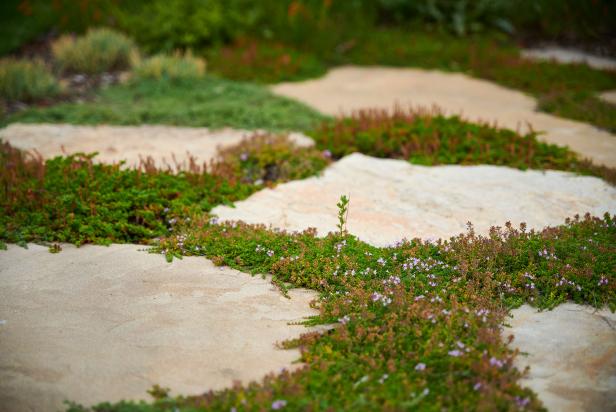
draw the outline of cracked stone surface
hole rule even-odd
[[[80,248],[64,245],[61,254],[51,254],[44,246],[30,245],[28,250],[10,244],[8,251],[0,251],[0,393],[1,411],[59,411],[65,398],[88,405],[96,402],[149,398],[146,392],[154,383],[171,389],[174,394],[197,394],[207,390],[230,386],[234,380],[251,381],[284,367],[290,368],[299,355],[299,351],[276,349],[275,342],[296,337],[310,329],[301,326],[289,326],[287,322],[300,320],[315,313],[308,304],[316,295],[309,290],[297,289],[291,291],[291,299],[284,298],[269,281],[227,268],[218,268],[205,258],[187,257],[169,264],[162,256],[140,251],[143,247],[134,245],[86,246]]]
[[[545,132],[537,137],[546,142],[566,146],[599,164],[616,167],[616,136],[587,124],[561,118],[536,111],[536,100],[521,92],[508,89],[485,80],[474,79],[464,74],[401,68],[345,66],[331,70],[323,78],[295,83],[282,83],[271,87],[274,93],[298,100],[326,114],[337,115],[365,108],[391,109],[395,103],[405,106],[410,104],[430,107],[436,104],[450,114],[460,114],[469,119],[496,122],[499,126],[526,131],[529,123],[535,130]]]
[[[597,311],[593,308],[567,303],[559,306],[551,311],[539,312],[535,309],[526,305],[512,311],[511,329],[505,329],[505,333],[514,335],[515,339],[512,345],[528,355],[518,355],[516,366],[522,369],[530,365],[530,374],[521,382],[539,394],[541,399],[550,411],[568,412],[591,411],[616,411],[616,315],[608,310]]]
[[[587,53],[577,49],[552,46],[546,46],[544,47],[522,50],[521,55],[526,58],[537,60],[552,60],[561,63],[569,64],[570,63],[584,63],[593,68],[605,70],[616,70],[616,59],[609,58]]]
[[[321,236],[336,230],[337,218],[336,203],[341,195],[348,194],[351,198],[347,230],[363,240],[379,246],[390,245],[403,238],[448,238],[465,231],[468,220],[473,223],[477,232],[486,234],[493,225],[503,225],[509,219],[515,226],[524,221],[531,228],[539,229],[546,226],[562,224],[566,218],[587,212],[600,217],[606,212],[616,213],[616,189],[598,178],[578,176],[570,173],[554,171],[522,171],[505,167],[489,166],[447,166],[429,167],[412,165],[403,160],[379,159],[359,154],[352,154],[333,164],[321,176],[282,184],[273,189],[265,189],[254,194],[244,201],[236,202],[235,207],[218,206],[212,212],[224,220],[243,220],[250,223],[262,223],[289,230],[302,230],[312,226],[316,228]]]
[[[158,165],[170,164],[174,165],[172,154],[180,162],[188,160],[188,154],[193,156],[200,162],[207,162],[216,156],[218,147],[232,146],[238,143],[244,138],[256,132],[226,128],[214,130],[206,128],[195,128],[152,125],[132,126],[80,126],[65,124],[21,124],[17,123],[0,130],[0,139],[8,142],[15,147],[26,150],[37,150],[45,159],[64,154],[100,152],[94,160],[104,163],[112,163],[125,160],[129,166],[139,164],[140,158],[151,156]],[[313,140],[300,133],[290,133],[290,139],[300,146],[310,146],[314,144]]]

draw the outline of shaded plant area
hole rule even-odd
[[[415,164],[428,165],[453,164],[486,164],[507,166],[523,169],[552,169],[569,171],[601,177],[611,183],[616,185],[616,170],[602,166],[598,166],[587,160],[580,160],[575,153],[566,148],[537,141],[537,133],[531,131],[524,135],[513,131],[485,123],[470,123],[457,116],[446,116],[437,108],[408,108],[395,107],[390,111],[374,109],[357,111],[351,116],[324,122],[320,126],[309,133],[321,149],[327,150],[337,159],[357,151],[374,157],[403,159]]]
[[[278,42],[262,41],[252,38],[240,38],[230,45],[209,49],[206,54],[213,74],[217,74],[229,79],[238,80],[245,80],[263,83],[273,83],[285,81],[303,80],[324,75],[328,66],[320,59],[311,54],[302,52]]]
[[[563,225],[539,231],[527,231],[523,225],[517,230],[509,224],[493,228],[488,236],[478,236],[471,230],[447,241],[429,242],[403,240],[387,249],[373,247],[344,232],[316,238],[314,230],[291,233],[271,230],[262,225],[250,225],[240,222],[221,222],[202,217],[181,228],[173,235],[162,239],[154,251],[165,254],[169,258],[185,256],[204,256],[219,264],[256,274],[269,273],[284,292],[289,287],[306,287],[319,291],[320,297],[315,303],[321,312],[307,324],[338,324],[326,333],[308,333],[296,340],[283,343],[282,347],[300,347],[304,366],[296,371],[269,375],[261,382],[196,396],[173,398],[160,388],[152,392],[158,399],[152,403],[123,402],[96,406],[91,409],[73,405],[71,411],[96,411],[235,410],[399,410],[415,408],[422,411],[465,410],[495,411],[544,410],[534,394],[520,386],[519,380],[523,373],[512,365],[517,352],[511,349],[507,331],[502,326],[510,309],[526,303],[542,308],[551,308],[567,300],[616,310],[616,217],[607,214],[602,218],[577,216]]]
[[[303,130],[313,127],[323,119],[322,115],[300,103],[281,97],[272,95],[267,89],[253,84],[235,82],[210,76],[197,79],[145,79],[137,80],[126,85],[115,85],[101,91],[89,101],[82,102],[64,103],[45,108],[30,108],[1,119],[0,125],[16,122],[39,123],[104,124],[128,125],[149,124],[162,124],[188,126],[221,127],[225,126],[248,129],[285,130]]]
[[[228,204],[246,197],[262,187],[291,179],[306,177],[319,172],[330,161],[314,148],[297,148],[283,136],[257,136],[225,151],[223,157],[208,164],[197,164],[194,159],[163,168],[157,167],[151,159],[144,159],[137,168],[127,168],[120,164],[110,165],[94,163],[95,154],[79,154],[45,161],[38,156],[18,150],[5,143],[0,145],[0,242],[24,244],[28,242],[67,242],[79,245],[86,243],[108,244],[114,242],[148,243],[152,238],[168,234],[179,219],[195,214],[207,212],[218,204]],[[233,159],[234,154],[241,156],[240,160]],[[270,144],[280,150],[272,151]]]

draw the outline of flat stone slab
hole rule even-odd
[[[490,82],[472,78],[464,74],[401,68],[345,66],[331,70],[322,78],[302,82],[282,83],[271,87],[274,93],[298,100],[326,114],[337,115],[359,109],[372,108],[392,109],[394,104],[431,107],[436,104],[448,114],[460,114],[469,119],[496,122],[499,126],[526,132],[528,123],[536,130],[545,132],[538,137],[547,142],[566,146],[600,164],[616,167],[616,136],[585,123],[568,120],[536,111],[536,100],[524,93],[505,88]]]
[[[153,125],[131,126],[80,126],[65,124],[20,124],[16,123],[0,130],[0,139],[8,142],[15,147],[25,150],[37,150],[45,159],[65,154],[99,152],[95,160],[102,163],[112,163],[125,160],[128,166],[138,165],[141,158],[152,157],[157,164],[161,165],[167,163],[174,166],[173,155],[179,162],[186,162],[189,154],[201,162],[208,162],[216,156],[218,148],[231,146],[239,143],[244,138],[252,135],[256,132],[227,128],[213,130],[206,128],[196,128]],[[300,133],[290,133],[289,138],[299,146],[310,146],[315,143],[309,138]]]
[[[609,58],[587,53],[577,49],[552,46],[542,47],[522,50],[521,54],[524,58],[536,60],[542,60],[555,61],[559,63],[569,64],[573,63],[584,64],[597,69],[608,70],[616,70],[616,59]]]
[[[559,306],[551,311],[538,312],[533,308],[526,305],[512,311],[511,329],[505,329],[506,334],[514,333],[513,345],[529,355],[519,355],[515,365],[521,369],[531,365],[529,376],[521,383],[537,392],[549,411],[570,412],[593,411],[616,411],[616,315],[608,310],[597,311],[593,308],[567,303]]]
[[[599,95],[600,98],[605,101],[614,105],[616,105],[616,90],[609,90],[611,91],[604,92]]]
[[[433,167],[417,166],[401,160],[379,159],[359,154],[352,154],[331,165],[321,176],[282,184],[273,189],[265,189],[254,194],[247,199],[236,203],[235,207],[219,206],[211,211],[224,220],[243,220],[250,223],[263,223],[290,230],[301,230],[314,226],[321,236],[336,230],[337,218],[336,203],[342,194],[350,195],[349,232],[372,244],[382,246],[393,244],[403,238],[447,238],[466,231],[466,224],[470,219],[477,232],[486,234],[493,225],[503,226],[509,219],[515,226],[524,221],[531,228],[540,229],[546,226],[562,224],[566,218],[587,212],[600,217],[606,212],[616,213],[616,189],[598,178],[580,176],[560,171],[522,171],[505,167],[489,166],[443,166]]]
[[[2,411],[60,411],[64,398],[87,404],[124,399],[148,399],[147,391],[154,383],[171,389],[174,394],[198,394],[208,390],[230,386],[234,380],[249,381],[290,366],[299,356],[299,351],[276,349],[275,342],[296,337],[310,329],[300,326],[289,326],[288,322],[300,320],[315,313],[308,304],[316,296],[312,291],[296,289],[291,291],[291,299],[284,298],[269,281],[227,268],[218,268],[205,258],[189,257],[168,264],[162,256],[140,251],[143,247],[134,245],[86,246],[79,248],[64,245],[61,254],[51,254],[44,246],[30,245],[28,250],[10,244],[8,251],[0,251],[0,401]]]

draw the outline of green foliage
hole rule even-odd
[[[102,90],[94,100],[83,103],[66,103],[44,108],[31,108],[4,119],[2,123],[19,122],[39,123],[108,124],[128,125],[149,124],[166,124],[188,126],[222,127],[226,126],[249,129],[286,130],[303,130],[313,127],[322,120],[323,116],[301,104],[288,99],[272,95],[266,88],[255,85],[228,81],[207,76],[203,78],[188,81],[146,80],[133,82],[127,85],[118,85]]]
[[[570,0],[511,0],[507,2],[507,13],[518,30],[521,34],[547,40],[603,41],[616,37],[616,27],[613,22],[616,15],[616,2],[609,0],[594,0],[590,1]]]
[[[539,142],[534,132],[523,135],[507,129],[502,129],[491,125],[468,123],[457,116],[446,117],[437,110],[410,109],[406,111],[397,107],[391,112],[380,110],[365,110],[357,112],[351,117],[324,122],[321,126],[308,134],[315,139],[319,148],[330,151],[336,159],[355,152],[377,157],[404,159],[416,164],[428,165],[447,164],[484,164],[501,165],[525,169],[549,169],[564,170],[599,176],[616,185],[616,170],[594,165],[588,161],[580,161],[575,154],[565,147]]]
[[[482,31],[490,28],[502,30],[511,33],[513,28],[505,13],[509,0],[488,0],[478,1],[456,0],[433,0],[425,1],[403,0],[378,0],[381,15],[403,23],[414,22],[432,24],[450,31],[461,36],[469,33]]]
[[[274,404],[285,404],[289,410],[396,410],[418,407],[426,411],[455,410],[544,410],[535,395],[519,385],[521,374],[512,364],[516,354],[507,344],[507,332],[500,333],[509,309],[525,302],[543,308],[550,308],[566,300],[616,309],[616,216],[605,215],[603,219],[588,217],[566,221],[565,225],[536,232],[511,227],[493,228],[488,237],[477,236],[472,230],[446,241],[424,242],[417,239],[386,248],[371,247],[350,235],[331,234],[319,239],[312,229],[298,234],[272,231],[261,225],[248,225],[241,222],[216,223],[208,218],[197,219],[179,228],[178,232],[161,240],[156,250],[169,256],[204,256],[225,265],[254,273],[272,273],[275,284],[316,289],[322,297],[316,302],[321,314],[308,323],[338,323],[337,327],[325,333],[309,333],[284,345],[300,348],[305,367],[268,376],[261,382],[195,396],[159,399],[153,404],[123,402],[115,405],[106,403],[104,411],[158,411],[176,407],[181,410],[271,409]]]
[[[38,60],[33,61],[21,60],[8,58],[0,60],[0,98],[9,101],[33,101],[55,96],[60,93],[61,88],[58,82],[43,62]]]
[[[325,74],[326,68],[323,62],[310,54],[301,52],[278,43],[274,43],[254,40],[240,39],[232,45],[213,49],[208,52],[208,58],[212,71],[232,80],[248,80],[269,83],[298,80],[319,76]]]
[[[337,226],[338,230],[338,235],[341,237],[347,234],[346,226],[348,217],[349,207],[349,197],[343,194],[337,204],[338,212],[338,222]]]
[[[251,23],[251,10],[256,6],[250,2],[240,0],[156,0],[152,1],[138,1],[116,9],[114,17],[118,19],[119,26],[134,37],[142,47],[149,51],[156,52],[162,51],[167,52],[178,49],[199,49],[209,45],[216,44],[229,41],[241,33],[243,28]]]
[[[219,203],[227,204],[246,197],[265,184],[274,184],[290,178],[300,178],[315,174],[328,163],[316,149],[297,148],[281,135],[275,140],[280,152],[273,152],[264,136],[245,140],[236,147],[228,149],[221,158],[206,167],[191,162],[188,167],[175,172],[155,168],[151,161],[145,161],[138,168],[130,169],[117,165],[96,164],[92,160],[95,155],[76,155],[51,159],[46,161],[15,149],[3,143],[0,151],[0,240],[13,243],[38,242],[102,243],[119,242],[147,243],[151,239],[168,233],[180,218],[208,211]],[[261,182],[247,181],[241,169],[237,169],[229,158],[235,152],[249,152],[257,161],[252,170],[264,177]],[[271,170],[285,171],[274,175]],[[52,245],[51,251],[60,251]]]
[[[133,64],[133,74],[139,79],[168,79],[175,80],[179,79],[188,80],[202,78],[205,74],[206,64],[204,59],[194,56],[188,52],[184,54],[177,52],[172,55],[165,55],[161,54],[147,58],[143,60],[137,59]]]
[[[612,133],[616,133],[616,105],[605,101],[599,98],[593,93],[583,91],[581,92],[564,92],[560,93],[556,92],[541,96],[538,104],[538,108],[546,112],[552,113],[558,116],[591,123]]]
[[[132,40],[119,32],[106,28],[89,29],[85,35],[77,37],[66,35],[54,41],[51,47],[54,59],[61,70],[66,71],[93,74],[113,70],[119,70],[128,68],[130,64],[131,54],[135,53],[136,49]]]

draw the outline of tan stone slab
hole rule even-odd
[[[28,250],[10,244],[8,251],[0,251],[0,401],[1,411],[57,411],[65,398],[86,404],[124,399],[148,399],[146,391],[154,384],[170,387],[173,394],[198,394],[207,390],[231,385],[233,380],[249,381],[291,365],[299,356],[298,350],[277,350],[275,343],[308,331],[304,326],[289,326],[287,322],[300,320],[316,312],[308,307],[315,294],[306,290],[291,290],[291,299],[285,298],[266,280],[226,268],[218,268],[205,258],[189,257],[168,264],[162,256],[139,251],[142,247],[133,245],[87,246],[78,249],[66,245],[60,254],[50,254],[45,247],[31,245]]]
[[[188,152],[200,162],[207,162],[216,156],[218,147],[224,147],[237,144],[244,138],[253,134],[253,131],[240,130],[228,128],[213,130],[206,128],[196,128],[153,125],[131,126],[80,126],[64,124],[11,124],[0,131],[0,139],[8,142],[15,147],[26,150],[36,150],[46,158],[66,154],[100,152],[96,158],[99,162],[110,163],[126,160],[128,165],[137,165],[140,159],[151,156],[157,164],[169,163],[173,166],[172,154],[178,161],[186,161]],[[311,139],[299,133],[291,133],[290,138],[299,146],[309,146],[315,144]]]
[[[448,166],[428,167],[412,165],[403,160],[379,159],[359,154],[353,154],[342,159],[325,170],[322,176],[282,184],[273,189],[265,189],[254,194],[244,201],[236,202],[235,207],[219,206],[212,211],[224,220],[242,220],[252,223],[263,223],[290,230],[301,230],[314,226],[322,236],[336,230],[337,218],[336,204],[341,194],[351,195],[348,230],[363,240],[376,245],[389,245],[403,238],[447,238],[465,231],[467,222],[471,221],[479,233],[487,233],[492,225],[502,225],[509,220],[515,225],[524,222],[531,228],[539,229],[549,225],[562,224],[567,217],[587,212],[599,216],[606,212],[616,213],[616,189],[600,179],[555,171],[522,171],[505,167],[489,166]]]
[[[528,355],[517,357],[516,366],[523,370],[528,364],[531,368],[529,376],[521,383],[537,392],[549,411],[567,412],[616,411],[616,315],[606,309],[598,311],[589,307],[568,303],[559,306],[551,311],[538,312],[533,308],[526,305],[512,311],[511,329],[507,328],[504,333],[513,334],[515,338],[512,345]]]
[[[616,105],[616,90],[612,90],[610,91],[604,92],[599,95],[600,98],[605,101],[612,104]]]
[[[523,93],[502,87],[490,82],[472,78],[464,74],[414,69],[375,67],[359,67],[347,66],[334,69],[322,78],[301,82],[272,85],[272,92],[298,100],[326,114],[335,115],[365,108],[375,108],[391,109],[393,104],[431,106],[436,104],[450,114],[461,114],[468,119],[494,122],[503,127],[525,131],[528,123],[536,130],[545,132],[538,137],[547,142],[566,146],[598,163],[616,167],[616,136],[587,124],[537,112],[535,99]]]
[[[543,47],[523,50],[522,49],[521,54],[524,58],[536,60],[547,60],[565,64],[582,63],[594,68],[604,70],[616,70],[616,59],[590,54],[577,49],[552,46]]]

